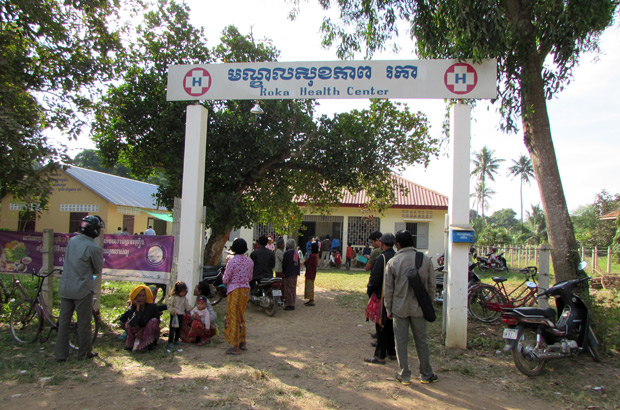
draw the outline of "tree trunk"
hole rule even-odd
[[[551,134],[544,90],[544,84],[541,73],[543,57],[539,56],[534,42],[530,48],[529,57],[522,73],[521,88],[522,113],[524,133],[524,141],[530,155],[538,184],[547,223],[547,227],[555,276],[557,281],[561,281],[576,278],[579,258],[572,222],[569,215],[561,181]]]
[[[205,265],[214,266],[219,265],[222,251],[229,237],[232,228],[224,232],[219,232],[213,231],[211,235],[208,239],[204,252],[204,261]]]

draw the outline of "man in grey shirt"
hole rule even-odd
[[[58,329],[55,351],[55,357],[57,361],[66,361],[69,354],[70,323],[74,311],[77,311],[78,339],[78,359],[85,359],[94,357],[98,354],[92,351],[92,336],[91,327],[94,287],[95,282],[94,275],[101,275],[103,264],[102,249],[94,242],[94,238],[98,237],[104,224],[99,216],[88,216],[83,218],[79,230],[80,234],[70,239],[66,249],[62,276],[59,287],[59,295],[61,299]]]
[[[395,238],[397,252],[387,263],[384,274],[384,303],[388,318],[393,319],[393,324],[399,371],[395,378],[404,385],[410,385],[411,373],[408,363],[408,346],[409,328],[411,326],[420,367],[420,378],[422,383],[432,383],[438,380],[430,364],[430,353],[427,340],[426,325],[422,310],[410,285],[407,276],[408,270],[415,266],[416,250],[413,246],[413,237],[409,231],[404,230],[396,233]],[[429,295],[434,295],[436,283],[432,262],[429,257],[424,256],[422,264],[418,270],[420,276]]]

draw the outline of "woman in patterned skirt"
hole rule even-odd
[[[246,336],[245,313],[246,308],[250,295],[250,287],[249,283],[252,278],[254,262],[245,254],[248,250],[246,240],[237,237],[231,246],[231,249],[234,254],[233,258],[228,261],[223,278],[223,282],[227,287],[227,309],[225,330],[224,334],[226,342],[232,346],[226,350],[227,354],[237,355],[241,353],[241,350],[247,350]]]

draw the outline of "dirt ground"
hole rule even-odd
[[[163,343],[155,352],[133,355],[122,350],[100,351],[102,356],[87,364],[71,360],[65,364],[68,377],[60,383],[51,385],[44,379],[32,384],[1,382],[0,387],[0,408],[15,409],[45,408],[56,409],[160,409],[213,408],[246,409],[537,409],[575,408],[556,401],[549,402],[536,398],[536,383],[544,388],[554,388],[545,376],[537,383],[521,375],[507,357],[499,358],[498,351],[474,356],[469,352],[449,352],[440,346],[434,346],[432,363],[440,381],[430,385],[414,383],[410,386],[403,386],[395,381],[397,362],[388,360],[386,365],[365,364],[362,358],[371,356],[374,350],[370,345],[373,328],[363,317],[363,312],[336,304],[336,293],[317,288],[316,307],[305,307],[298,297],[296,311],[279,310],[274,317],[268,317],[254,305],[247,308],[248,351],[238,356],[224,355],[226,346],[221,335],[209,346],[183,345],[180,351],[167,352]],[[595,364],[587,356],[572,360],[580,374],[590,374],[594,379],[586,381],[592,387],[606,381],[596,379],[603,372],[619,380],[620,372],[607,364]],[[583,394],[592,395],[592,408],[607,408],[598,406],[596,397],[605,393],[593,388]],[[418,364],[414,348],[410,346],[409,362],[414,374]],[[226,306],[217,306],[218,314],[222,315]],[[299,284],[298,295],[302,294],[303,276]]]

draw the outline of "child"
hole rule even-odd
[[[197,345],[202,346],[207,343],[208,343],[211,337],[216,334],[215,314],[206,297],[202,295],[197,297],[196,305],[191,312],[191,327],[189,333],[189,337],[196,337]]]
[[[345,264],[346,270],[350,270],[351,264],[352,259],[354,254],[353,252],[352,243],[349,242],[346,251],[346,253],[345,258],[346,256]]]
[[[335,250],[337,251],[334,251],[334,259],[335,267],[338,269],[340,269],[341,265],[341,254],[339,250]]]
[[[168,347],[172,349],[175,345],[178,346],[183,344],[180,340],[181,330],[183,322],[183,317],[185,313],[191,311],[191,307],[187,298],[187,285],[183,282],[180,281],[175,283],[169,297],[167,307],[170,313],[170,326],[168,343]]]

